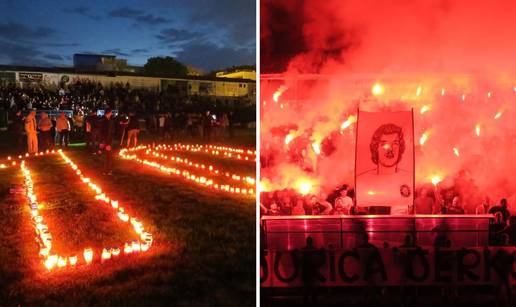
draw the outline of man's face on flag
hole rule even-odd
[[[384,134],[381,136],[380,143],[378,149],[378,160],[379,164],[385,167],[391,167],[395,166],[398,162],[399,156],[400,143],[399,136],[396,132],[392,134]]]

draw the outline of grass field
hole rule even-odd
[[[0,306],[17,306],[65,305],[144,306],[164,305],[175,306],[252,306],[255,301],[255,200],[248,196],[235,196],[207,190],[181,179],[165,175],[136,163],[115,158],[114,176],[102,176],[99,170],[101,160],[80,146],[67,151],[67,155],[98,183],[108,195],[112,195],[138,216],[153,235],[155,243],[147,253],[125,256],[107,263],[49,272],[43,266],[40,260],[26,200],[21,194],[9,194],[10,185],[23,183],[19,168],[0,169]],[[41,213],[46,218],[55,240],[61,240],[57,248],[68,250],[79,249],[86,244],[108,245],[115,241],[127,240],[134,234],[110,216],[111,212],[102,210],[93,198],[58,156],[31,159],[27,164],[33,173],[36,194],[45,207]],[[9,152],[4,149],[1,157]],[[240,145],[248,142],[239,140]]]

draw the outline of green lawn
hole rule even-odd
[[[99,157],[91,155],[84,147],[75,147],[66,153],[88,175],[93,179],[108,193],[133,210],[153,235],[155,243],[148,253],[123,257],[115,261],[68,270],[47,273],[40,262],[26,203],[23,196],[9,194],[9,185],[23,183],[19,168],[0,170],[0,272],[0,305],[15,306],[66,305],[148,306],[159,305],[182,306],[252,306],[255,302],[255,200],[249,197],[236,197],[205,190],[196,185],[142,166],[134,162],[116,159],[114,176],[102,176],[97,169],[101,164]],[[109,242],[109,238],[124,239],[127,234],[122,226],[107,226],[109,212],[90,206],[98,206],[73,175],[63,176],[62,172],[69,171],[62,163],[58,155],[50,158],[31,159],[28,164],[32,171],[38,196],[49,207],[42,214],[52,216],[54,225],[62,225],[70,221],[71,232],[63,236],[65,246],[79,247],[84,237],[94,242]],[[133,233],[128,229],[130,238]],[[114,218],[113,223],[120,223]],[[58,231],[66,232],[64,228]]]

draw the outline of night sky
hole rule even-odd
[[[150,56],[172,56],[184,63],[208,71],[236,65],[255,65],[255,0],[199,0],[177,1],[156,0],[148,1],[141,0],[89,1],[59,1],[5,0],[0,2],[0,64],[40,66],[71,66],[73,53],[93,53],[110,54],[127,59],[130,65],[143,65]]]

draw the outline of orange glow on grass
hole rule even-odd
[[[36,195],[34,193],[34,187],[30,171],[27,167],[25,161],[22,160],[20,166],[24,179],[26,194],[31,210],[32,219],[40,248],[39,255],[43,257],[43,264],[49,270],[56,268],[65,268],[69,262],[70,267],[78,265],[78,256],[73,256],[67,257],[54,254],[50,254],[52,250],[52,236],[47,226],[44,222],[44,218],[40,215],[38,210],[42,205],[38,204]],[[113,203],[118,207],[118,201],[112,200],[95,184],[88,178],[84,177],[76,164],[72,161],[60,150],[58,152],[66,163],[81,180],[80,181],[96,192],[95,198],[100,201],[107,203],[110,207],[114,207]],[[152,244],[152,235],[144,229],[143,223],[125,213],[123,208],[112,208],[122,213],[128,219],[131,219],[133,228],[138,237],[145,241],[146,249],[150,248]],[[94,252],[92,248],[86,248],[83,252],[84,264],[90,264],[93,260]],[[107,256],[107,252],[112,249],[104,249],[101,256],[101,260],[105,260]],[[39,156],[46,154],[42,152]]]

